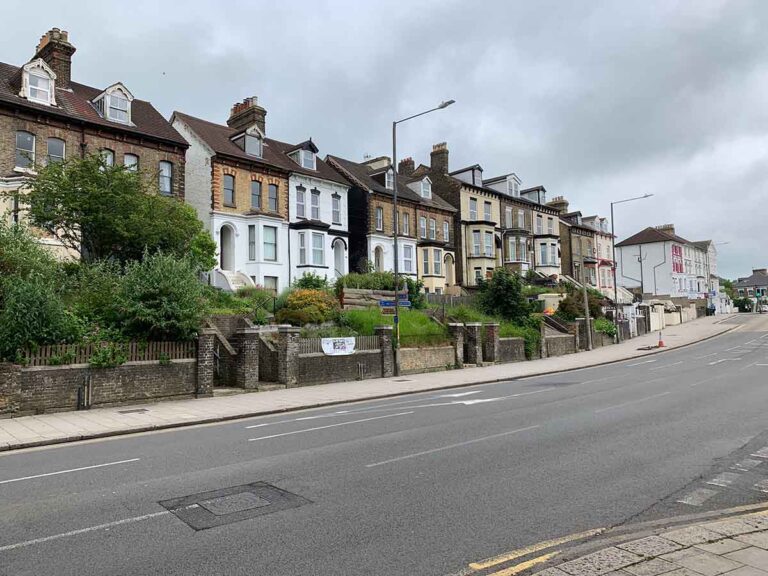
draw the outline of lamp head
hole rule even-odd
[[[438,107],[439,109],[443,109],[455,103],[455,100],[449,100],[447,101],[443,101]]]

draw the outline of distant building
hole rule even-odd
[[[760,269],[753,269],[751,276],[738,279],[734,285],[734,289],[739,297],[762,298],[768,297],[768,269],[764,268]]]

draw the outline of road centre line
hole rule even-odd
[[[702,359],[713,356],[719,354],[719,352],[712,352],[714,353],[706,354],[707,355],[692,357],[695,359]]]
[[[117,526],[134,523],[153,518],[170,514],[170,511],[165,510],[158,512],[152,513],[98,525],[44,537],[34,539],[3,546],[0,546],[0,552],[3,552],[47,542],[86,533],[104,529],[109,529]]]
[[[595,413],[601,413],[610,410],[623,407],[637,403],[643,402],[652,399],[664,396],[671,394],[671,391],[667,391],[662,393],[635,400],[612,406],[606,407],[601,409],[595,410]]]
[[[134,458],[132,459],[124,460],[77,468],[64,470],[53,472],[40,474],[17,478],[4,480],[0,481],[0,484],[5,484],[18,482],[28,480],[45,477],[87,470],[94,469],[139,461],[141,458]]]
[[[574,541],[583,539],[600,534],[606,530],[606,528],[598,528],[553,539],[541,542],[521,548],[477,562],[470,563],[469,567],[475,570],[482,570],[537,552],[556,546]]]
[[[654,371],[663,369],[682,364],[684,363],[683,361],[679,361],[674,363],[666,365],[655,367],[648,370],[650,371]]]
[[[526,427],[474,439],[437,448],[410,454],[366,465],[366,468],[371,468],[400,461],[427,455],[446,450],[465,446],[484,441],[502,437],[533,429],[540,428],[540,424]]]
[[[653,363],[657,361],[658,360],[653,359],[651,360],[647,360],[626,365],[626,367],[631,367],[649,363]]]
[[[321,426],[312,428],[282,433],[266,436],[248,439],[248,441],[257,441],[269,439],[291,435],[305,433],[325,429],[348,425],[388,418],[412,414],[415,413],[412,411],[386,415],[369,418],[338,423],[325,426]]]

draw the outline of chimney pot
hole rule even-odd
[[[411,175],[415,170],[415,163],[412,157],[408,157],[399,161],[398,166],[398,173],[406,177]]]
[[[438,174],[449,174],[449,152],[446,141],[433,145],[430,160],[431,171]]]
[[[255,124],[263,134],[266,134],[265,127],[265,118],[267,113],[265,109],[258,105],[258,100],[257,96],[246,97],[242,102],[237,102],[232,106],[230,115],[226,125],[238,131],[247,129]]]
[[[68,40],[68,33],[57,28],[53,28],[42,36],[36,50],[35,58],[42,58],[53,71],[56,75],[56,85],[60,88],[69,88],[71,77],[71,59],[76,49]]]

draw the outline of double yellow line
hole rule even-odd
[[[606,528],[598,528],[541,542],[521,548],[490,558],[477,562],[470,563],[468,567],[474,571],[485,570],[508,562],[570,542],[591,537],[604,532]],[[553,551],[493,573],[487,576],[513,576],[525,570],[548,561],[559,553],[559,551]]]

